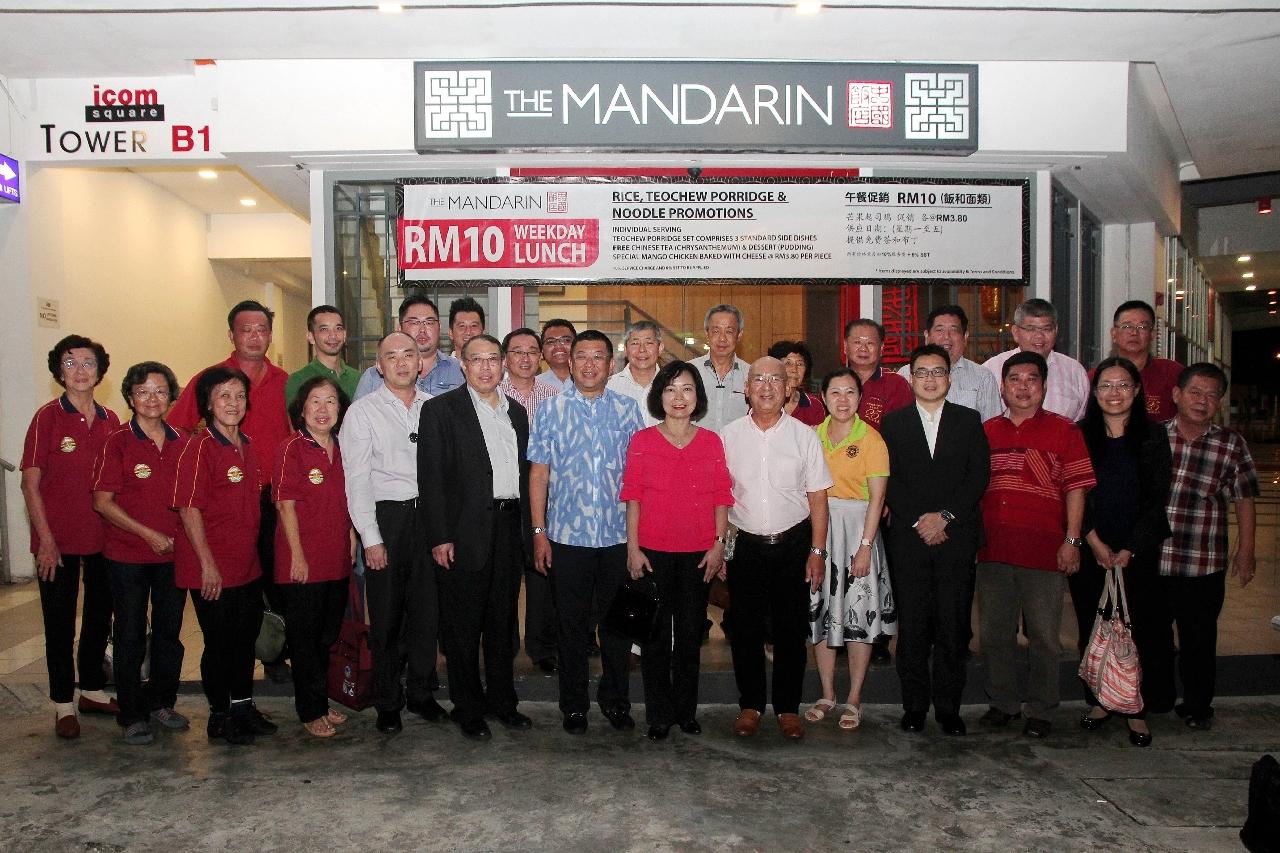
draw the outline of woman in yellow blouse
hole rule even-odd
[[[872,643],[878,636],[896,634],[896,617],[883,545],[878,533],[889,470],[887,449],[879,433],[857,416],[862,386],[854,371],[841,368],[827,375],[822,382],[823,397],[829,416],[816,428],[835,484],[828,491],[830,518],[827,548],[830,554],[824,580],[818,591],[812,594],[810,608],[811,637],[824,695],[805,712],[806,719],[815,723],[836,712],[834,676],[837,648],[847,645],[850,682],[848,697],[837,722],[843,730],[855,730],[861,723],[861,695],[871,656]]]

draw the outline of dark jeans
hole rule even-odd
[[[204,641],[204,649],[201,659],[201,680],[203,689],[212,712],[228,712],[232,700],[252,699],[253,693],[253,677],[255,665],[255,642],[261,627],[263,608],[261,584],[255,581],[245,585],[222,590],[218,600],[205,600],[198,589],[191,590],[191,596]]]
[[[1154,597],[1156,612],[1151,616],[1154,624],[1153,654],[1151,664],[1144,658],[1144,697],[1154,712],[1168,711],[1174,704],[1176,693],[1173,671],[1173,625],[1176,621],[1178,638],[1177,657],[1186,711],[1192,716],[1212,715],[1212,704],[1215,692],[1217,623],[1224,601],[1227,571],[1200,577],[1174,577],[1160,576],[1156,579],[1157,593]]]
[[[377,522],[387,550],[388,565],[380,571],[367,570],[365,577],[370,623],[370,645],[373,658],[375,681],[375,704],[379,711],[400,710],[407,702],[416,704],[432,698],[428,682],[436,664],[438,628],[437,584],[430,553],[426,546],[416,501],[397,502],[379,501],[376,507]]]
[[[173,563],[131,564],[111,561],[109,575],[115,618],[113,636],[113,661],[118,703],[121,710],[117,722],[123,727],[149,719],[150,711],[175,707],[184,653],[180,637],[185,605],[185,592],[175,586]],[[147,649],[148,600],[151,608],[151,657],[149,680],[143,684],[141,672]]]
[[[511,622],[515,614],[523,565],[519,508],[505,511],[495,510],[493,514],[493,534],[488,555],[482,565],[436,567],[448,674],[449,692],[456,718],[462,721],[476,720],[486,713],[506,714],[515,710],[518,701],[514,685],[514,648],[511,641]],[[484,684],[480,676],[480,655],[483,643]]]
[[[288,598],[283,591],[288,584],[276,584],[275,579],[275,533],[278,522],[278,516],[275,504],[271,497],[270,485],[262,487],[260,499],[260,522],[256,548],[262,573],[262,589],[269,609],[284,618],[287,626]],[[286,631],[286,643],[275,660],[263,662],[267,664],[279,664],[291,658],[290,647]]]
[[[551,542],[552,558],[550,576],[558,620],[560,709],[565,713],[586,713],[589,708],[588,688],[589,682],[588,647],[595,624],[597,603],[606,611],[626,575],[626,543],[600,548],[580,547]],[[600,628],[602,671],[596,698],[601,709],[629,711],[630,640],[608,629],[602,624]]]
[[[809,586],[805,579],[805,568],[811,543],[811,525],[807,519],[789,530],[778,544],[765,544],[750,534],[741,531],[737,537],[735,557],[729,564],[727,578],[733,615],[731,649],[740,707],[764,712],[766,704],[765,638],[771,623],[773,644],[772,704],[776,714],[798,713],[807,658]]]
[[[349,597],[349,579],[281,585],[290,617],[285,621],[287,642],[292,652],[292,677],[294,688],[295,708],[301,721],[307,723],[326,715],[329,707],[327,685],[330,651],[338,636]]]
[[[697,566],[706,552],[673,553],[643,549],[653,570],[652,577],[658,588],[659,604],[657,633],[652,640],[644,645],[641,660],[647,721],[650,726],[666,726],[695,719],[697,709],[701,637],[706,615],[709,587],[703,580],[704,570]]]
[[[73,702],[78,666],[81,690],[101,690],[105,685],[104,658],[111,627],[112,605],[108,565],[102,554],[74,555],[64,553],[52,581],[38,581],[45,634],[45,647],[50,686],[50,699],[56,703]],[[82,565],[85,591],[81,620],[79,647],[75,651],[75,626]]]

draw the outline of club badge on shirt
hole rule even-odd
[[[139,463],[134,466],[133,471],[134,476],[139,479],[148,479],[152,474],[152,470],[149,465],[143,463]]]
[[[64,436],[60,442],[59,448],[62,453],[73,453],[77,448],[77,444],[74,438],[70,436]]]
[[[313,467],[308,472],[307,477],[312,484],[319,485],[323,483],[325,479],[324,474],[318,467]]]
[[[244,473],[240,467],[232,464],[227,470],[226,475],[228,480],[232,483],[238,483],[242,481],[244,477]]]
[[[852,459],[857,457],[859,453],[859,447],[856,445],[851,445],[846,449],[845,454],[848,458]]]

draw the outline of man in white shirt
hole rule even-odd
[[[720,434],[728,423],[747,414],[748,407],[745,392],[745,385],[749,364],[736,356],[736,348],[743,332],[743,320],[741,312],[735,305],[721,304],[709,309],[703,322],[709,349],[706,357],[694,359],[690,363],[699,370],[708,400],[707,414],[697,424]]]
[[[431,397],[417,386],[421,358],[416,340],[405,332],[392,332],[379,341],[377,365],[383,384],[351,405],[344,419],[341,439],[348,506],[353,525],[363,541],[370,626],[370,644],[373,657],[378,730],[389,734],[402,730],[400,710],[404,707],[430,721],[444,720],[446,713],[427,687],[436,662],[438,614],[436,582],[418,510],[417,443],[421,406]],[[406,685],[400,685],[407,666]]]
[[[926,343],[940,345],[947,353],[950,360],[949,388],[945,400],[976,410],[983,421],[1001,414],[1004,408],[1000,393],[1000,384],[992,373],[964,356],[969,338],[967,313],[959,305],[945,305],[931,310],[926,319]],[[905,379],[912,381],[910,364],[901,367],[897,373]]]
[[[1076,360],[1054,350],[1058,330],[1055,308],[1046,300],[1035,298],[1024,301],[1015,311],[1012,333],[1017,347],[989,359],[982,364],[998,382],[1002,380],[1002,368],[1006,360],[1019,351],[1037,352],[1048,364],[1043,409],[1063,416],[1074,422],[1083,417],[1090,392],[1090,382],[1084,367]]]
[[[646,427],[656,425],[659,421],[648,412],[647,397],[654,378],[657,374],[659,357],[664,350],[661,331],[657,324],[646,320],[640,320],[633,324],[627,331],[624,344],[628,363],[608,380],[607,388],[637,401],[644,417]]]
[[[798,711],[807,659],[809,593],[816,591],[825,573],[828,514],[826,489],[834,484],[816,432],[783,412],[785,400],[785,369],[779,360],[765,356],[750,365],[746,375],[752,413],[725,426],[722,436],[733,485],[734,504],[728,520],[738,529],[734,557],[727,567],[727,580],[734,613],[731,648],[740,708],[733,729],[740,738],[755,735],[766,704],[766,690],[764,645],[766,625],[772,625],[773,651],[772,703],[784,738],[799,739],[805,735]]]

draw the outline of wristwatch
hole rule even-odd
[[[824,559],[828,559],[829,553],[826,549],[815,547],[810,547],[810,552]]]
[[[534,526],[532,529],[532,535],[545,534],[545,528],[538,526]]]
[[[867,546],[865,547],[871,548],[873,545],[873,543],[865,537],[860,540],[862,546]]]
[[[944,521],[949,523],[955,520],[954,514],[949,511],[944,509],[939,512],[939,514]]]
[[[1085,545],[1085,540],[1082,538],[1073,538],[1069,536],[1065,537],[1066,543],[1076,547],[1081,547]]]

